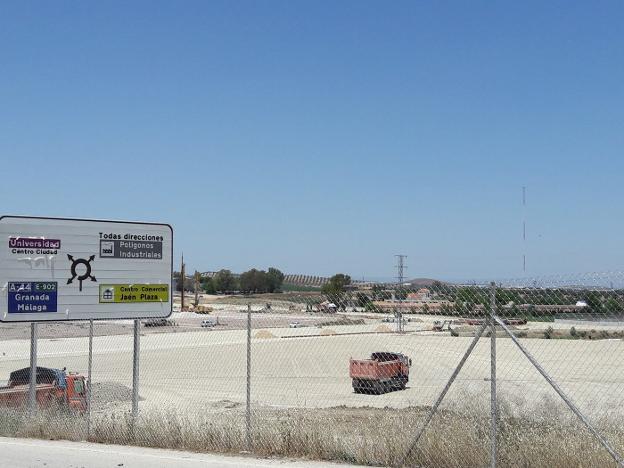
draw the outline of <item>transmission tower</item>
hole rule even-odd
[[[401,294],[401,298],[403,298],[403,293],[399,290],[402,288],[405,281],[404,276],[404,272],[406,268],[405,261],[408,255],[398,254],[394,256],[397,258],[397,266],[396,264],[397,272],[397,291],[393,294],[395,301],[397,292]],[[402,310],[395,307],[396,331],[400,333],[404,332],[403,321],[403,317]],[[399,299],[400,303],[403,299]]]
[[[407,268],[405,264],[405,260],[407,257],[407,255],[400,254],[394,255],[397,259],[397,266],[396,264],[397,272],[397,281],[399,286],[403,285],[404,281],[404,270],[408,269]]]

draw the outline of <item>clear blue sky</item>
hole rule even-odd
[[[286,1],[160,2],[11,2],[0,4],[0,213],[159,221],[171,223],[175,228],[177,256],[183,249],[190,269],[277,267],[286,272],[328,275],[340,271],[359,277],[390,277],[395,253],[408,254],[409,277],[478,278],[522,276],[522,185],[527,185],[528,275],[618,270],[624,266],[624,155],[624,2],[442,2]]]

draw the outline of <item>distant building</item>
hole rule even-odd
[[[431,300],[431,291],[426,288],[422,288],[417,291],[412,293],[409,293],[405,299],[409,302],[427,302]]]

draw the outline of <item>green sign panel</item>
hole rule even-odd
[[[104,284],[99,286],[99,303],[103,304],[108,303],[114,304],[117,303],[136,303],[159,302],[169,302],[169,285],[164,284]]]

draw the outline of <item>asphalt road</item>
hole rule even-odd
[[[268,467],[289,467],[316,468],[330,466],[348,466],[316,462],[266,459],[258,459],[247,457],[204,454],[157,449],[75,442],[4,438],[0,438],[0,466],[16,468],[94,468],[151,468],[156,467],[167,468]]]

